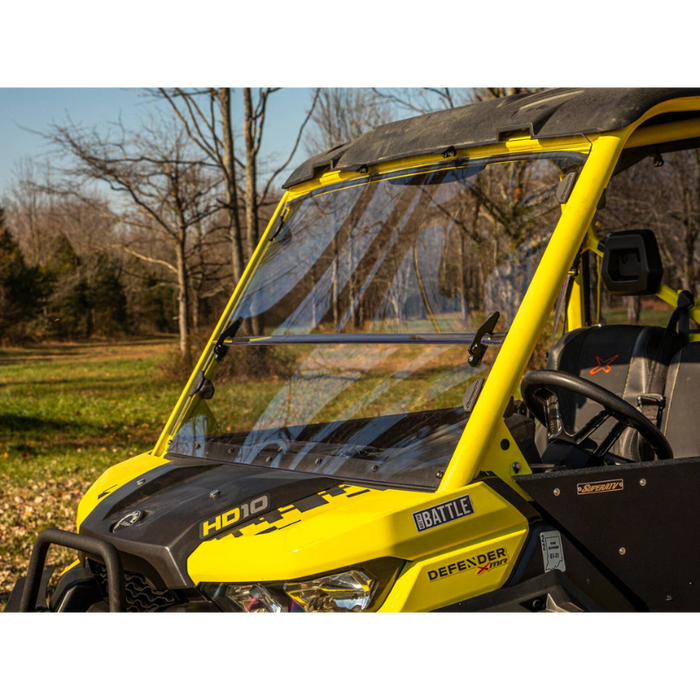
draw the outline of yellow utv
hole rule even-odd
[[[700,229],[700,89],[558,89],[482,102],[387,124],[301,164],[285,183],[285,194],[153,451],[109,468],[90,488],[77,509],[77,534],[51,529],[39,534],[26,575],[15,586],[7,610],[94,611],[358,612],[429,611],[700,611],[700,549],[697,543],[700,491],[700,309],[694,300],[694,242]],[[48,597],[46,555],[49,546],[70,547],[78,556]],[[257,368],[258,392],[242,407],[236,380],[250,367]]]

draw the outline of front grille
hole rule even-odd
[[[125,571],[125,582],[126,608],[127,612],[156,612],[177,604],[178,600],[172,592],[166,589],[162,590],[155,589],[141,573]],[[90,569],[95,577],[105,598],[107,597],[108,591],[106,565],[89,559]]]

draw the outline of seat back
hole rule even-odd
[[[571,373],[602,386],[636,407],[640,396],[663,394],[669,365],[674,354],[681,347],[681,338],[676,332],[653,326],[611,325],[578,329],[565,334],[554,346],[547,362],[547,368]],[[600,405],[572,392],[557,391],[563,422],[570,429],[577,430],[602,409]],[[616,455],[637,461],[643,457],[636,431],[626,429],[612,450]],[[598,444],[615,424],[609,420],[591,436]],[[543,438],[538,434],[537,445],[542,448]]]
[[[667,376],[665,392],[666,402],[661,428],[670,443],[676,458],[700,456],[700,427],[697,423],[700,419],[700,343],[696,342],[687,345],[678,351],[672,359]]]

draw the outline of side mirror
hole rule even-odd
[[[659,250],[655,235],[652,230],[631,230],[610,233],[605,241],[601,274],[606,287],[612,294],[623,295],[649,295],[658,292],[663,275],[663,269]]]

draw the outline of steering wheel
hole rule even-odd
[[[523,400],[528,408],[548,430],[548,443],[563,443],[573,445],[598,459],[602,459],[606,455],[625,428],[629,427],[637,431],[649,444],[659,459],[673,459],[672,449],[663,433],[639,411],[618,396],[598,385],[573,374],[561,371],[537,370],[529,373],[523,378],[521,386]],[[601,405],[602,409],[577,431],[571,432],[564,426],[555,392],[556,387],[583,396]],[[581,446],[583,442],[610,418],[614,418],[616,423],[594,452]]]

